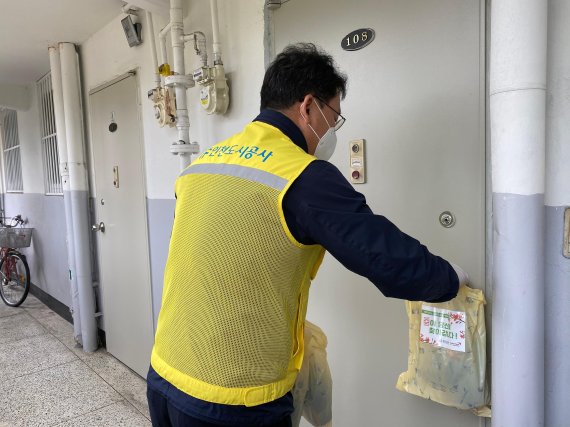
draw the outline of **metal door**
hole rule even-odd
[[[349,79],[348,94],[341,106],[347,122],[339,132],[337,150],[331,160],[348,178],[349,174],[349,141],[364,138],[366,142],[366,184],[355,185],[375,212],[386,216],[404,231],[419,239],[434,252],[462,266],[469,273],[474,287],[485,288],[485,129],[484,2],[479,0],[362,0],[353,2],[336,0],[290,0],[273,13],[274,50],[277,54],[287,44],[299,41],[313,42],[330,52]],[[347,426],[450,427],[483,425],[482,421],[473,415],[402,393],[394,389],[398,376],[407,367],[408,325],[403,302],[384,298],[368,281],[349,272],[328,255],[312,287],[307,318],[321,326],[329,338],[328,355],[334,382],[333,416],[335,425]],[[375,29],[375,39],[365,48],[355,51],[344,51],[340,44],[352,31],[366,28]],[[438,218],[445,211],[452,212],[456,220],[454,227],[444,228]]]
[[[149,366],[153,337],[147,218],[145,197],[142,139],[136,76],[128,75],[119,81],[100,90],[92,91],[90,98],[91,127],[96,187],[96,199],[97,237],[99,258],[103,316],[108,351],[139,374],[145,377]]]

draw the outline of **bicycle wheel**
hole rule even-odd
[[[0,262],[0,296],[7,305],[12,307],[16,307],[23,303],[27,296],[30,288],[30,277],[29,268],[25,256],[16,252],[8,252]]]

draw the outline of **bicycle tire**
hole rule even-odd
[[[13,307],[17,307],[25,301],[30,289],[30,271],[25,256],[17,252],[8,252],[0,262],[0,296],[6,305]]]

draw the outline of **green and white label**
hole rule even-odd
[[[421,342],[461,352],[465,352],[466,315],[465,312],[454,311],[423,305],[421,313],[421,327],[419,340]]]

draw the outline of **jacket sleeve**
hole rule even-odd
[[[350,270],[369,279],[385,296],[403,299],[437,302],[446,301],[456,296],[459,284],[459,279],[452,266],[444,259],[430,253],[428,249],[417,240],[399,230],[393,223],[383,216],[374,214],[366,203],[365,197],[356,191],[335,166],[325,161],[312,162],[292,185],[283,199],[283,205],[286,222],[295,238],[305,244],[320,244],[342,264]]]

